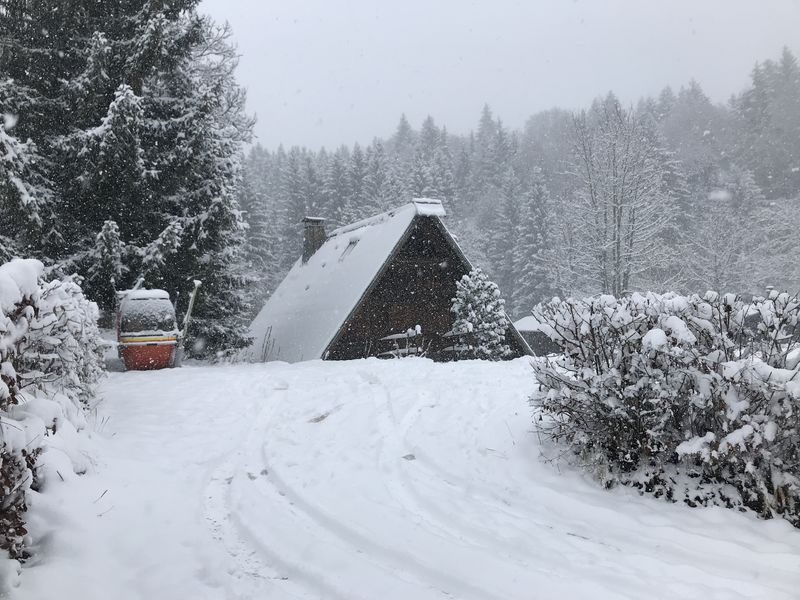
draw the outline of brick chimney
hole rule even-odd
[[[302,262],[306,263],[315,252],[322,246],[326,239],[324,224],[324,219],[316,217],[305,217],[302,221],[304,226],[303,235],[303,245]]]

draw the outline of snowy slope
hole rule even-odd
[[[26,600],[56,597],[60,600],[222,598],[417,599],[645,598],[796,599],[800,588],[800,532],[782,521],[767,522],[722,509],[691,509],[641,497],[628,490],[604,491],[578,474],[542,460],[554,451],[541,446],[531,427],[526,397],[533,387],[527,362],[434,364],[424,359],[395,361],[243,365],[113,374],[107,383],[94,452],[99,458],[94,474],[68,482],[35,499],[36,527],[60,526],[40,551],[41,561],[27,569],[15,598]]]

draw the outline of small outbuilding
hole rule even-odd
[[[456,282],[473,268],[441,220],[446,214],[439,200],[416,199],[402,207],[340,228],[326,236],[322,219],[304,218],[304,243],[302,255],[253,321],[249,333],[253,340],[246,357],[254,361],[279,360],[293,362],[318,358],[336,360],[395,355],[405,350],[443,360],[455,358],[446,351],[453,346],[451,302],[456,292]],[[509,320],[507,339],[513,357],[530,354],[530,349]]]
[[[561,352],[560,347],[545,334],[540,329],[539,323],[533,315],[529,315],[515,322],[514,325],[519,334],[521,335],[535,356],[542,356],[550,354],[557,354]]]

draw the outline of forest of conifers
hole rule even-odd
[[[532,115],[521,130],[511,130],[485,106],[474,131],[464,135],[452,133],[429,117],[415,129],[403,116],[393,136],[369,144],[315,151],[296,147],[268,150],[256,144],[246,159],[240,201],[248,222],[248,256],[258,268],[262,296],[268,294],[299,255],[300,219],[305,215],[322,216],[332,228],[399,205],[415,196],[442,198],[448,212],[447,223],[472,261],[485,269],[500,286],[512,317],[525,316],[534,304],[553,295],[575,295],[638,290],[701,292],[711,289],[744,294],[763,292],[767,286],[797,291],[800,283],[800,67],[788,48],[778,57],[755,65],[749,86],[723,104],[712,103],[696,80],[626,106],[610,92],[579,113],[556,108]]]

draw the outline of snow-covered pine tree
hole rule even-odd
[[[323,195],[325,199],[326,213],[321,216],[331,220],[334,225],[342,225],[352,222],[352,214],[346,204],[350,194],[349,180],[347,167],[348,159],[345,153],[340,149],[331,154],[323,181]]]
[[[182,100],[184,120],[180,122],[180,136],[163,151],[180,159],[185,171],[176,171],[182,185],[169,200],[174,203],[173,214],[180,215],[176,222],[181,226],[180,247],[171,260],[167,261],[161,271],[175,296],[179,290],[188,291],[192,279],[202,280],[203,287],[195,307],[190,335],[197,343],[190,347],[196,355],[209,356],[220,351],[238,348],[247,343],[244,333],[248,324],[249,307],[239,291],[246,286],[246,271],[242,256],[245,228],[236,196],[240,182],[242,145],[250,139],[253,122],[244,112],[244,93],[235,82],[234,72],[238,57],[230,41],[230,29],[217,27],[208,19],[186,18],[185,26],[200,28],[194,32],[201,37],[186,60],[165,82],[161,94],[177,93]],[[149,84],[157,88],[156,81]]]
[[[4,67],[28,100],[30,118],[20,119],[20,131],[47,152],[38,163],[46,166],[53,184],[58,230],[64,241],[40,246],[65,271],[88,272],[87,259],[106,220],[115,220],[120,230],[120,240],[130,248],[123,288],[146,270],[147,284],[166,288],[173,296],[190,286],[193,278],[205,280],[197,311],[197,332],[211,324],[222,329],[203,334],[209,348],[232,341],[240,343],[244,324],[237,322],[236,272],[242,225],[234,192],[238,183],[238,156],[251,131],[252,121],[244,112],[244,94],[232,77],[237,60],[228,28],[218,28],[196,13],[197,0],[141,1],[102,3],[79,0],[67,11],[53,3],[25,2],[12,33],[14,52],[4,58]],[[164,251],[174,252],[164,261]]]
[[[414,148],[415,133],[407,119],[405,114],[402,114],[395,132],[391,140],[392,149],[394,154],[399,157],[402,162],[409,160],[413,152]]]
[[[323,208],[324,202],[322,191],[322,186],[321,171],[318,166],[317,159],[312,152],[305,152],[303,156],[302,165],[303,182],[305,186],[305,191],[304,189],[306,213],[304,216],[316,216],[320,215]]]
[[[516,244],[518,216],[518,205],[520,201],[520,183],[513,169],[509,167],[503,177],[499,188],[495,189],[493,196],[487,196],[484,200],[483,218],[476,229],[481,250],[489,261],[484,263],[487,270],[502,289],[511,289],[513,285],[513,250]]]
[[[126,264],[127,247],[120,237],[120,231],[116,222],[112,220],[106,220],[96,238],[94,247],[89,250],[87,257],[88,268],[84,287],[100,305],[110,307],[114,306],[117,287],[121,283],[129,268]]]
[[[788,48],[784,48],[779,61],[768,60],[756,65],[751,74],[751,86],[732,101],[739,135],[732,140],[737,161],[753,172],[757,184],[771,198],[788,198],[800,194],[800,172],[798,160],[800,156],[800,66],[795,56]]]
[[[472,176],[470,186],[475,193],[481,193],[498,184],[501,175],[503,171],[499,171],[496,156],[496,151],[498,124],[495,120],[488,105],[484,105],[476,134],[474,138],[474,154]]]
[[[245,235],[244,259],[251,283],[244,291],[254,312],[260,309],[264,301],[277,285],[282,274],[280,233],[281,221],[276,199],[271,192],[269,178],[270,171],[269,156],[260,146],[256,146],[251,152],[244,164],[243,179],[239,194],[239,201],[247,227]]]
[[[522,199],[519,214],[516,244],[513,250],[513,269],[512,314],[527,315],[535,304],[557,295],[554,282],[553,264],[554,260],[551,219],[552,219],[549,193],[540,172],[535,171],[533,179]]]
[[[476,268],[457,282],[456,296],[452,299],[451,310],[455,318],[452,331],[462,336],[471,348],[466,354],[475,358],[493,360],[500,360],[508,356],[510,351],[506,338],[509,323],[504,310],[504,301],[496,284],[491,281],[481,269]]]
[[[395,156],[389,159],[388,164],[386,187],[386,201],[385,210],[389,208],[403,204],[409,201],[412,195],[410,193],[406,175],[404,171],[403,164],[399,158]]]
[[[386,153],[383,144],[377,140],[366,150],[366,170],[364,182],[364,193],[365,213],[374,214],[388,210],[392,203],[390,185],[390,176]]]
[[[343,214],[343,219],[346,215],[348,222],[353,222],[361,219],[370,216],[371,212],[366,199],[365,184],[368,166],[366,156],[360,145],[356,143],[351,153],[348,167],[349,195],[346,205],[349,209],[349,214]]]
[[[9,113],[0,124],[0,260],[7,260],[21,252],[29,252],[41,244],[41,238],[48,235],[47,225],[52,222],[52,199],[51,184],[40,171],[39,157],[34,142],[23,142],[12,135],[11,131],[15,123],[16,117]],[[11,83],[0,84],[0,95],[3,88]]]
[[[69,218],[70,226],[64,235],[78,254],[86,250],[85,237],[100,235],[109,220],[116,224],[120,238],[134,245],[146,244],[158,231],[158,222],[150,218],[153,209],[151,192],[148,185],[150,175],[146,166],[143,145],[141,139],[144,126],[143,99],[135,94],[130,86],[123,84],[117,88],[104,116],[97,127],[77,131],[59,140],[62,150],[72,156],[77,177],[63,183],[62,194],[69,205],[65,217]],[[101,293],[96,299],[103,308],[109,309],[114,305],[106,303],[114,298]],[[91,246],[87,262],[77,260],[84,273],[92,268]],[[95,289],[90,285],[85,292],[94,299]]]
[[[307,216],[306,193],[308,187],[303,166],[303,151],[298,147],[291,148],[281,171],[281,202],[284,208],[285,214],[283,221],[283,243],[288,250],[284,257],[286,262],[281,267],[287,271],[296,260],[300,252],[302,236],[302,219]]]
[[[436,194],[436,198],[443,202],[449,217],[454,219],[458,218],[458,205],[453,161],[447,141],[447,130],[443,128],[441,134],[441,140],[433,155],[431,169],[433,181],[435,182]]]
[[[412,197],[435,197],[438,193],[436,189],[430,165],[424,153],[421,149],[416,149],[411,163],[410,182]]]

